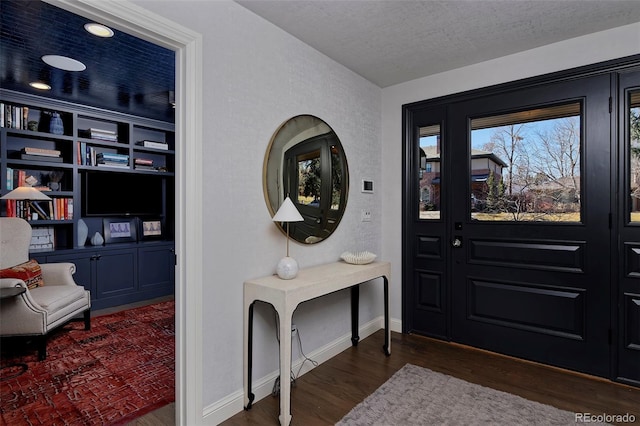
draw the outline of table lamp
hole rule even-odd
[[[297,275],[299,268],[296,260],[289,256],[289,222],[296,222],[303,221],[304,219],[288,196],[287,196],[274,216],[272,220],[275,222],[286,222],[287,246],[286,257],[282,258],[279,262],[276,269],[277,275],[282,279],[292,279]]]
[[[13,200],[22,200],[27,201],[32,208],[32,213],[42,216],[43,219],[48,219],[48,218],[44,211],[40,206],[33,203],[33,201],[38,201],[42,200],[47,201],[52,199],[35,188],[28,186],[21,186],[8,193],[1,197],[0,199]]]

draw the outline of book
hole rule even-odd
[[[135,158],[134,160],[134,164],[139,165],[145,165],[149,166],[153,165],[153,160],[149,159],[139,158]]]
[[[137,144],[147,148],[153,148],[165,150],[168,150],[169,147],[167,143],[155,141],[146,140],[142,140],[142,141],[137,142]]]
[[[41,155],[20,154],[20,159],[24,160],[39,161],[62,163],[64,158],[60,157],[54,157],[42,155]]]
[[[58,157],[61,155],[61,151],[52,149],[48,149],[31,147],[24,147],[22,151],[23,153],[31,155],[38,155],[45,156]]]
[[[118,142],[118,135],[116,131],[112,131],[103,129],[90,128],[85,130],[78,130],[78,136],[92,139],[101,140],[111,142]]]
[[[135,165],[135,170],[154,171],[159,171],[153,166],[139,165]]]
[[[128,161],[130,155],[113,153],[103,152],[99,152],[96,157],[99,159],[108,159],[116,161]]]
[[[97,166],[100,167],[110,167],[127,169],[129,168],[128,164],[110,163],[98,163]]]

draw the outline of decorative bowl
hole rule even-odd
[[[370,263],[374,261],[377,256],[372,253],[367,251],[353,252],[348,252],[348,251],[341,254],[341,259],[350,264],[354,264],[361,265]]]

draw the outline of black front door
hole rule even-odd
[[[406,182],[411,182],[405,196],[404,231],[404,331],[423,333],[506,354],[602,376],[610,377],[611,279],[611,152],[610,75],[602,75],[529,87],[423,107],[411,107],[404,118],[407,126]]]

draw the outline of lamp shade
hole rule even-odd
[[[0,199],[15,200],[35,200],[33,201],[42,200],[51,200],[51,198],[40,191],[30,186],[20,186],[0,198]]]
[[[296,222],[303,221],[303,218],[293,203],[288,196],[287,196],[274,216],[272,220],[275,222]]]

